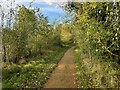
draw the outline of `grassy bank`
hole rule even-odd
[[[76,81],[78,85],[78,88],[120,88],[120,67],[117,63],[113,62],[104,61],[96,58],[97,57],[92,57],[92,60],[89,59],[87,55],[81,54],[80,55],[80,50],[75,50],[74,53],[75,57],[76,71]]]
[[[47,80],[54,69],[57,65],[57,64],[63,56],[66,51],[69,48],[67,47],[61,47],[63,48],[58,48],[54,50],[49,51],[49,53],[45,53],[47,54],[41,56],[39,55],[36,57],[29,58],[27,63],[17,64],[8,64],[4,63],[3,74],[3,84],[2,82],[3,88],[29,88],[38,87],[42,87],[43,85]]]

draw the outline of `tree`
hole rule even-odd
[[[119,31],[119,13],[120,9],[118,8],[120,3],[118,2],[113,2],[115,3],[109,2],[110,3],[106,2],[102,3],[94,2],[88,3],[70,2],[72,3],[67,4],[67,8],[65,9],[69,9],[73,10],[77,13],[76,14],[74,22],[74,27],[77,27],[75,31],[73,32],[77,34],[75,39],[76,43],[79,47],[80,49],[82,46],[82,50],[84,48],[83,52],[84,51],[89,47],[91,54],[95,54],[97,53],[99,57],[108,58],[109,60],[113,60],[117,62],[119,62],[120,55],[119,44],[119,39],[120,37],[118,36],[119,34],[118,29]],[[86,45],[84,45],[85,43],[86,41]],[[80,27],[80,29],[77,28]],[[71,10],[67,10],[69,11]],[[80,38],[81,36],[81,40]],[[95,47],[92,47],[93,46]]]

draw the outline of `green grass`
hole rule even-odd
[[[87,55],[80,54],[80,50],[75,50],[74,53],[75,58],[76,70],[76,81],[78,85],[78,88],[120,88],[120,84],[119,86],[120,80],[120,66],[115,62],[108,61],[104,61],[100,62],[101,60],[96,59],[98,58],[93,57],[92,62],[92,66],[89,66],[91,62]]]
[[[33,58],[29,58],[28,63],[24,64],[13,64],[13,63],[9,65],[7,63],[5,68],[3,68],[3,80],[2,84],[3,88],[30,88],[39,87],[43,87],[43,85],[49,78],[52,72],[55,68],[60,60],[61,59],[68,48],[69,47],[61,47],[63,48],[58,48],[54,51],[47,53],[46,55],[34,57]],[[4,65],[5,67],[5,64]]]

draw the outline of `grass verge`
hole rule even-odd
[[[89,56],[80,54],[80,50],[75,50],[74,53],[75,57],[76,71],[76,81],[78,85],[78,88],[120,88],[120,67],[117,63],[108,61],[103,61],[98,59],[94,57],[92,57],[92,63],[91,60],[87,57]]]
[[[43,85],[47,80],[56,66],[57,66],[58,63],[61,59],[66,51],[69,47],[61,47],[63,48],[58,48],[54,51],[52,51],[48,53],[46,54],[48,55],[39,56],[31,58],[29,58],[28,63],[24,64],[5,64],[5,63],[3,64],[4,66],[2,70],[3,74],[2,81],[3,79],[2,86],[4,89],[7,88],[27,88],[42,87]]]

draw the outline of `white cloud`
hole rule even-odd
[[[59,2],[57,3],[62,2],[67,2],[69,0],[23,0],[25,1],[21,0],[14,0],[19,3],[20,2],[32,2],[30,1],[39,2],[45,2],[49,4]]]
[[[45,7],[41,9],[46,11],[55,12],[58,11],[58,9],[61,2],[60,1],[63,1],[63,0],[59,0],[58,2],[57,0],[34,0],[35,3],[40,3],[43,2],[49,5],[51,5],[54,4],[55,7],[50,7],[49,6],[45,8]],[[10,8],[10,1],[13,1],[13,0],[9,0],[8,2],[7,0],[2,0],[3,2],[2,4],[3,4],[3,10],[4,10],[4,12],[7,14]],[[15,2],[13,6],[15,6],[16,4],[20,4],[25,2],[32,2],[33,0],[24,0],[24,1],[23,0],[15,0]],[[64,1],[66,1],[64,0]],[[1,1],[1,0],[0,0]],[[59,10],[60,10],[60,9]]]
[[[16,4],[24,3],[24,2],[31,2],[34,1],[35,3],[40,3],[40,2],[43,2],[49,5],[53,5],[53,4],[56,4],[56,7],[58,7],[58,5],[61,5],[63,2],[67,2],[68,0],[15,0],[15,2]],[[3,1],[6,1],[6,0],[3,0]],[[8,0],[11,1],[11,0]],[[57,5],[57,4],[59,4]],[[12,0],[13,1],[13,0]],[[8,2],[8,1],[7,1]]]
[[[60,6],[58,5],[54,6],[57,8]]]
[[[69,0],[36,0],[40,2],[42,1],[43,3],[43,1],[48,3],[61,2],[67,2]]]
[[[49,5],[51,5],[55,3],[58,4],[69,1],[67,0],[35,0],[38,2],[44,2],[48,4]]]
[[[61,9],[60,9],[52,7],[45,7],[40,9],[44,10],[43,11],[56,12],[59,10],[59,12],[63,10]]]

